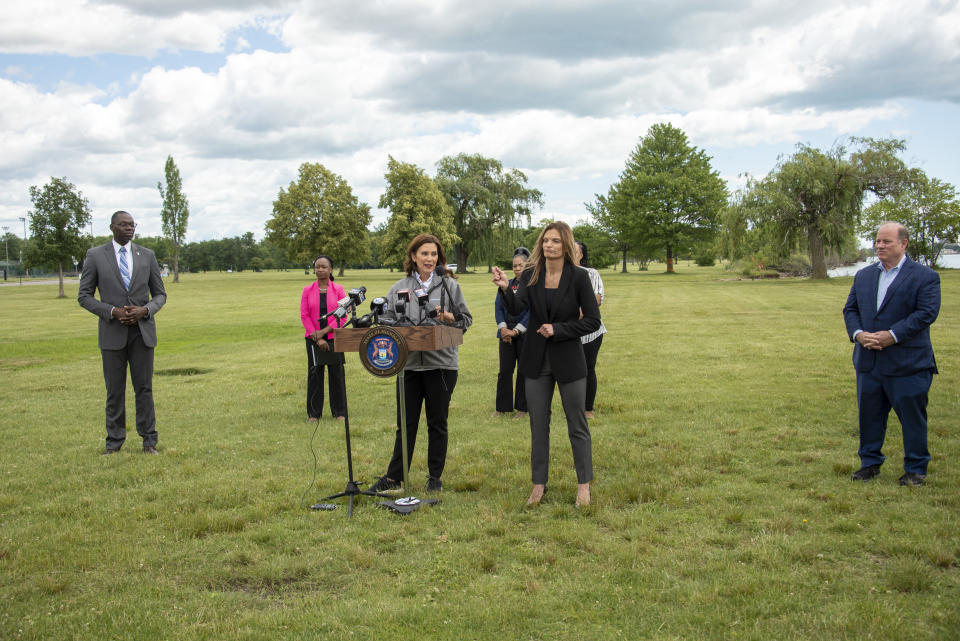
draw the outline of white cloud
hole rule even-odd
[[[56,52],[80,56],[120,53],[145,57],[176,49],[223,54],[216,66],[167,68],[160,63],[98,85],[61,82],[46,93],[34,86],[21,56],[0,76],[0,177],[0,219],[14,219],[29,207],[26,187],[64,175],[81,187],[101,217],[120,207],[136,212],[143,234],[159,233],[157,184],[168,153],[177,160],[191,206],[190,239],[261,232],[279,188],[295,178],[300,162],[320,162],[347,179],[360,199],[376,207],[389,154],[433,172],[440,157],[461,152],[481,153],[523,170],[546,195],[545,214],[574,221],[585,216],[583,204],[614,181],[632,148],[653,122],[671,121],[708,152],[757,148],[770,155],[745,167],[723,167],[724,176],[773,164],[776,155],[813,136],[835,139],[852,134],[885,135],[907,128],[914,137],[925,135],[902,98],[960,101],[960,11],[956,3],[834,2],[815,0],[796,7],[769,0],[731,3],[573,2],[500,1],[478,4],[400,0],[388,3],[205,3],[202,10],[186,2],[41,2],[15,5],[0,24],[0,52]],[[256,50],[256,38],[242,29],[259,29],[282,39],[289,52]]]
[[[31,0],[27,2],[8,3],[4,8],[4,18],[0,23],[0,51],[7,53],[56,53],[74,56],[87,56],[105,53],[116,53],[151,57],[163,50],[191,50],[205,52],[221,52],[227,33],[249,22],[251,17],[244,11],[227,7],[218,9],[208,3],[202,13],[189,10],[185,5],[183,10],[161,16],[137,10],[147,5],[164,5],[170,3],[131,3],[129,8],[117,2],[102,3],[79,0]]]

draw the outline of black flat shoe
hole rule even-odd
[[[899,478],[899,484],[902,486],[920,486],[924,484],[925,479],[925,475],[906,473]]]
[[[857,481],[867,481],[879,475],[880,471],[880,465],[872,465],[870,466],[865,466],[852,474],[851,479]]]

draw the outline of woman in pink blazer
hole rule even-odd
[[[304,288],[301,296],[300,315],[305,331],[305,338],[308,361],[307,402],[308,421],[315,422],[322,416],[324,371],[324,365],[329,371],[330,409],[336,418],[343,420],[346,413],[346,402],[342,372],[343,354],[334,352],[334,329],[343,325],[347,319],[332,319],[320,321],[321,316],[336,309],[338,301],[346,296],[344,288],[334,282],[332,259],[322,254],[313,262],[317,280]]]

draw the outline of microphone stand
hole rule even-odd
[[[339,369],[341,386],[344,402],[344,422],[347,462],[348,478],[344,491],[324,497],[320,501],[325,501],[345,497],[349,497],[348,517],[352,517],[355,496],[362,495],[389,498],[390,495],[369,490],[361,490],[357,482],[354,478],[352,460],[352,454],[349,423],[349,415],[346,390],[344,358],[336,359]],[[342,327],[347,327],[356,322],[356,314],[354,305],[354,311],[350,320]]]

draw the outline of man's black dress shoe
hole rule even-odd
[[[899,484],[902,486],[920,486],[924,484],[925,479],[925,475],[919,474],[906,473],[899,478]]]
[[[880,473],[880,465],[872,465],[870,466],[865,466],[853,473],[851,479],[859,481],[866,481],[872,479]]]
[[[118,453],[120,449],[116,449],[106,448],[102,453],[104,456]]]
[[[155,446],[144,446],[143,449],[144,454],[153,455],[158,455],[159,453]]]

